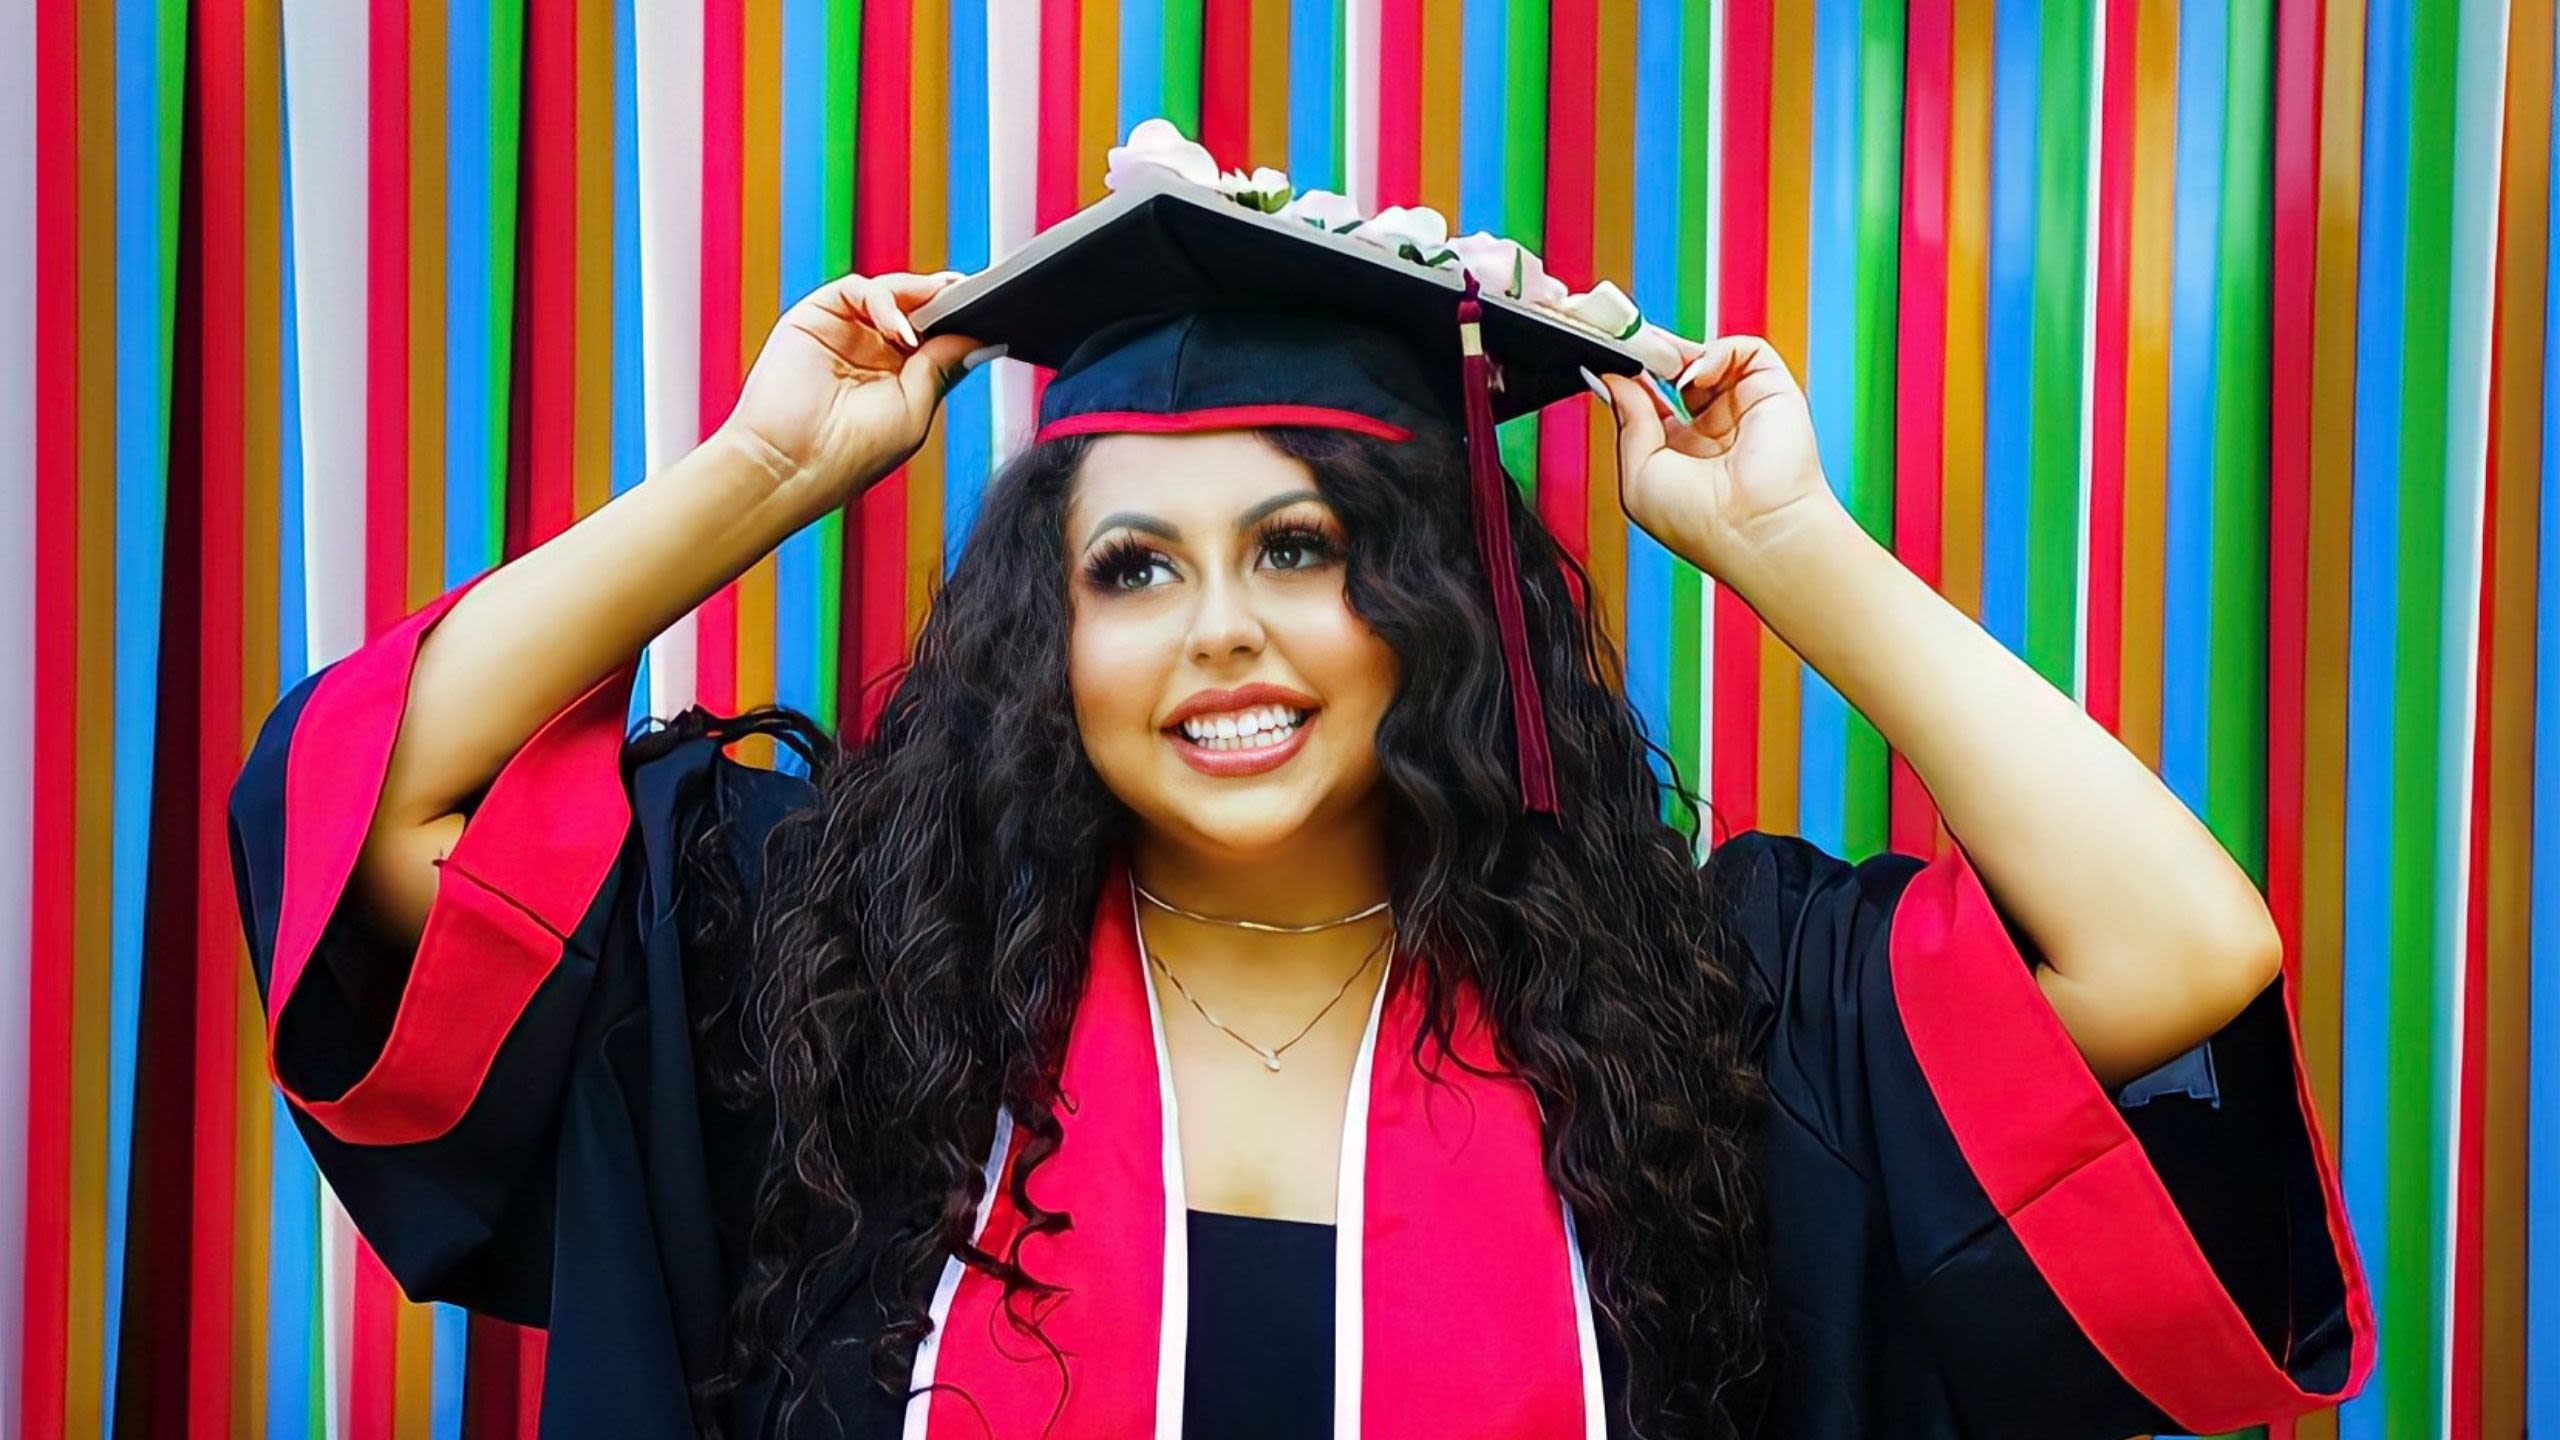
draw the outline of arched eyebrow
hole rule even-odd
[[[1114,528],[1125,526],[1178,544],[1182,538],[1179,528],[1164,520],[1139,512],[1121,511],[1105,516],[1088,534],[1087,548],[1102,534]],[[1322,496],[1316,489],[1302,488],[1269,497],[1248,508],[1239,518],[1235,527],[1238,532],[1246,531],[1270,514],[1293,504],[1308,500],[1321,500]]]

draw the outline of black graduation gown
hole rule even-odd
[[[2026,955],[1958,854],[1931,866],[1893,855],[1852,866],[1801,840],[1751,833],[1721,843],[1702,868],[1749,970],[1750,1025],[1772,1095],[1763,1162],[1776,1379],[1760,1434],[1792,1440],[1979,1436],[2045,1440],[2239,1428],[2336,1402],[2370,1366],[2372,1323],[2278,985],[2162,1082],[2104,1094],[2043,1001]],[[766,1126],[715,1101],[700,1080],[683,945],[700,865],[724,862],[752,898],[762,834],[810,797],[805,781],[727,759],[723,724],[699,711],[626,745],[627,671],[556,716],[509,764],[470,815],[413,954],[373,942],[340,903],[398,724],[415,644],[459,590],[286,695],[265,724],[231,797],[231,839],[241,910],[271,1021],[272,1069],[323,1172],[404,1291],[549,1329],[543,1433],[668,1438],[694,1433],[689,1383],[717,1370]],[[902,1408],[842,1357],[826,1367],[834,1420],[813,1418],[810,1433],[896,1437]],[[869,1336],[880,1318],[870,1286],[841,1282],[826,1338]],[[769,1430],[773,1396],[752,1388],[728,1408],[732,1434]],[[689,842],[716,818],[729,844],[708,863]]]

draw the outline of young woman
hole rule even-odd
[[[545,1433],[911,1436],[2098,1436],[2239,1428],[2335,1401],[2370,1365],[2371,1319],[2295,1064],[2274,926],[2246,876],[2142,763],[1863,534],[1825,484],[1802,395],[1761,341],[1679,342],[1681,417],[1636,378],[1607,376],[1627,514],[1744,599],[1915,766],[1959,844],[1937,860],[1841,861],[1798,839],[1745,833],[1693,860],[1574,564],[1490,466],[1483,366],[1328,300],[1135,317],[1086,335],[1046,390],[1039,437],[1002,470],[869,737],[845,750],[790,711],[685,716],[625,744],[627,692],[643,644],[805,525],[853,499],[912,454],[984,335],[918,335],[909,318],[960,276],[846,276],[788,312],[711,440],[559,537],[442,599],[284,698],[233,797],[244,915],[270,1001],[275,1072],[332,1185],[405,1289],[549,1329]],[[730,758],[751,733],[801,752],[806,778]]]

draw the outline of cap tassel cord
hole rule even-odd
[[[1491,588],[1503,647],[1513,712],[1519,774],[1524,808],[1528,813],[1557,813],[1556,790],[1544,708],[1529,648],[1505,490],[1510,482],[1500,462],[1489,391],[1490,367],[1483,346],[1478,281],[1470,271],[1458,312],[1462,344],[1466,438],[1471,473],[1477,547]]]

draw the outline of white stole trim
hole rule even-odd
[[[919,1345],[912,1371],[909,1397],[903,1417],[902,1440],[927,1440],[932,1395],[944,1325],[966,1267],[957,1253],[947,1258],[929,1306],[930,1330]],[[1014,1127],[1009,1110],[999,1109],[992,1144],[984,1167],[985,1183],[972,1226],[971,1237],[973,1244],[983,1234],[1004,1170]]]
[[[1586,1440],[1606,1440],[1606,1427],[1603,1380],[1598,1361],[1595,1326],[1584,1260],[1570,1204],[1559,1196],[1571,1281],[1583,1394],[1583,1434]]]
[[[1133,870],[1129,874],[1131,927],[1140,966],[1139,984],[1147,999],[1160,1096],[1165,1211],[1155,1435],[1158,1440],[1182,1440],[1187,1370],[1188,1298],[1187,1192],[1180,1139],[1180,1124],[1163,1016],[1151,975],[1152,962],[1139,920]]]
[[[1333,1433],[1337,1440],[1357,1440],[1361,1430],[1365,1331],[1364,1283],[1365,1175],[1374,1057],[1386,997],[1393,982],[1393,946],[1389,946],[1388,970],[1378,985],[1349,1082],[1338,1158],[1336,1215]]]

